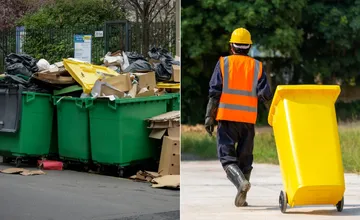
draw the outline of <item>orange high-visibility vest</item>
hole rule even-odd
[[[248,56],[236,55],[229,56],[220,58],[220,65],[223,82],[223,89],[218,109],[216,120],[224,120],[229,121],[250,123],[255,124],[257,117],[257,107],[258,105],[257,88],[258,81],[262,74],[262,63]]]

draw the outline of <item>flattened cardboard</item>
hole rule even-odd
[[[152,121],[165,121],[177,119],[179,120],[180,118],[180,111],[173,111],[169,112],[153,117],[147,120]]]
[[[19,174],[25,176],[42,175],[46,175],[44,174],[46,173],[40,170],[36,170],[30,171],[31,170],[27,170]]]
[[[161,153],[159,166],[158,173],[163,176],[166,175],[179,175],[180,173],[180,139],[176,137],[164,136],[163,141]]]
[[[180,82],[181,78],[180,71],[180,66],[178,65],[172,65],[172,74],[171,81],[176,82]]]
[[[180,188],[180,175],[168,175],[164,176],[161,177],[157,178],[156,178],[152,180],[153,184],[152,187],[155,188]]]
[[[9,169],[2,170],[1,173],[10,174],[19,174],[25,171],[26,171],[26,169],[20,168],[7,168]]]
[[[150,138],[157,139],[162,139],[162,138],[165,134],[167,130],[168,129],[153,129],[149,136]]]
[[[157,122],[151,122],[149,128],[159,128],[157,129],[163,128],[167,128],[176,127],[180,126],[180,122],[178,121],[162,121],[164,122],[159,121]]]
[[[159,139],[160,139],[165,135],[166,131],[168,136],[176,137],[180,138],[180,111],[170,111],[172,112],[167,112],[167,113],[156,116],[149,119],[148,120],[150,123],[148,128],[152,128],[153,129],[149,136],[150,138]]]
[[[128,74],[120,74],[120,75],[112,77],[109,77],[103,80],[101,80],[109,84],[115,88],[123,92],[127,92],[131,90],[132,86],[131,85],[130,75]]]
[[[167,129],[168,135],[168,136],[180,138],[180,126],[176,127],[169,128]]]
[[[156,86],[156,81],[155,72],[147,72],[145,73],[134,73],[139,79],[139,88],[143,88],[147,87],[150,91],[154,89]]]

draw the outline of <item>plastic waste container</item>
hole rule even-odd
[[[4,113],[4,116],[15,113],[15,117],[11,119],[15,121],[19,121],[19,125],[17,129],[10,131],[0,131],[0,154],[6,158],[16,158],[16,163],[19,167],[23,158],[36,158],[48,155],[51,147],[52,126],[53,112],[52,98],[50,94],[46,94],[31,92],[21,92],[21,106],[11,102],[17,102],[17,98],[10,99],[8,94],[4,93],[0,94],[0,100],[5,100],[5,104],[0,106],[0,113]],[[9,106],[18,106],[12,109],[8,109]]]
[[[172,93],[168,94],[173,96],[172,97],[169,104],[168,110],[171,111],[175,111],[180,110],[180,95],[181,94],[177,93],[170,94]]]
[[[88,110],[85,106],[85,102],[84,99],[79,98],[61,97],[54,96],[54,104],[57,110],[58,137],[58,141],[59,157],[63,160],[70,162],[74,162],[87,163],[91,160],[90,147],[89,124],[89,114]]]
[[[147,128],[148,126],[146,119],[165,113],[172,110],[168,108],[170,102],[178,96],[168,95],[133,98],[116,99],[114,102],[107,99],[95,99],[97,100],[88,99],[86,104],[89,109],[90,119],[90,128],[91,150],[92,160],[95,164],[104,165],[114,165],[118,167],[118,175],[122,176],[126,167],[133,164],[140,163],[156,157],[157,147],[157,140],[149,138],[151,130]]]
[[[345,191],[344,173],[338,131],[335,108],[334,104],[340,92],[340,86],[320,85],[290,85],[288,86],[278,86],[274,96],[268,117],[268,122],[273,128],[281,172],[284,189],[280,194],[279,199],[279,206],[282,212],[286,212],[287,204],[291,207],[303,205],[336,205],[338,211],[342,211],[344,202],[343,196]]]

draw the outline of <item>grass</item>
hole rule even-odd
[[[182,126],[182,154],[186,154],[195,156],[200,159],[217,159],[216,146],[216,137],[210,137],[204,130],[203,126],[197,126],[193,127],[187,126]],[[360,126],[343,125],[339,127],[340,141],[344,168],[346,172],[351,172],[360,173]],[[257,133],[255,137],[254,156],[255,163],[261,163],[278,164],[277,153],[273,134],[272,130],[268,128],[266,129],[260,128],[262,129],[257,129]]]

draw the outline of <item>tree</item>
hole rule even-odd
[[[143,54],[146,54],[148,52],[150,43],[149,39],[151,35],[151,31],[150,30],[151,24],[155,22],[166,23],[174,20],[175,12],[175,0],[119,0],[118,3],[133,9],[135,13],[135,17],[136,21],[142,22],[140,27],[142,35],[142,47],[141,49]]]
[[[14,26],[16,21],[26,14],[28,13],[32,13],[36,11],[40,8],[53,2],[53,0],[0,0],[0,6],[1,4],[0,13],[0,30],[2,30],[13,27]]]

